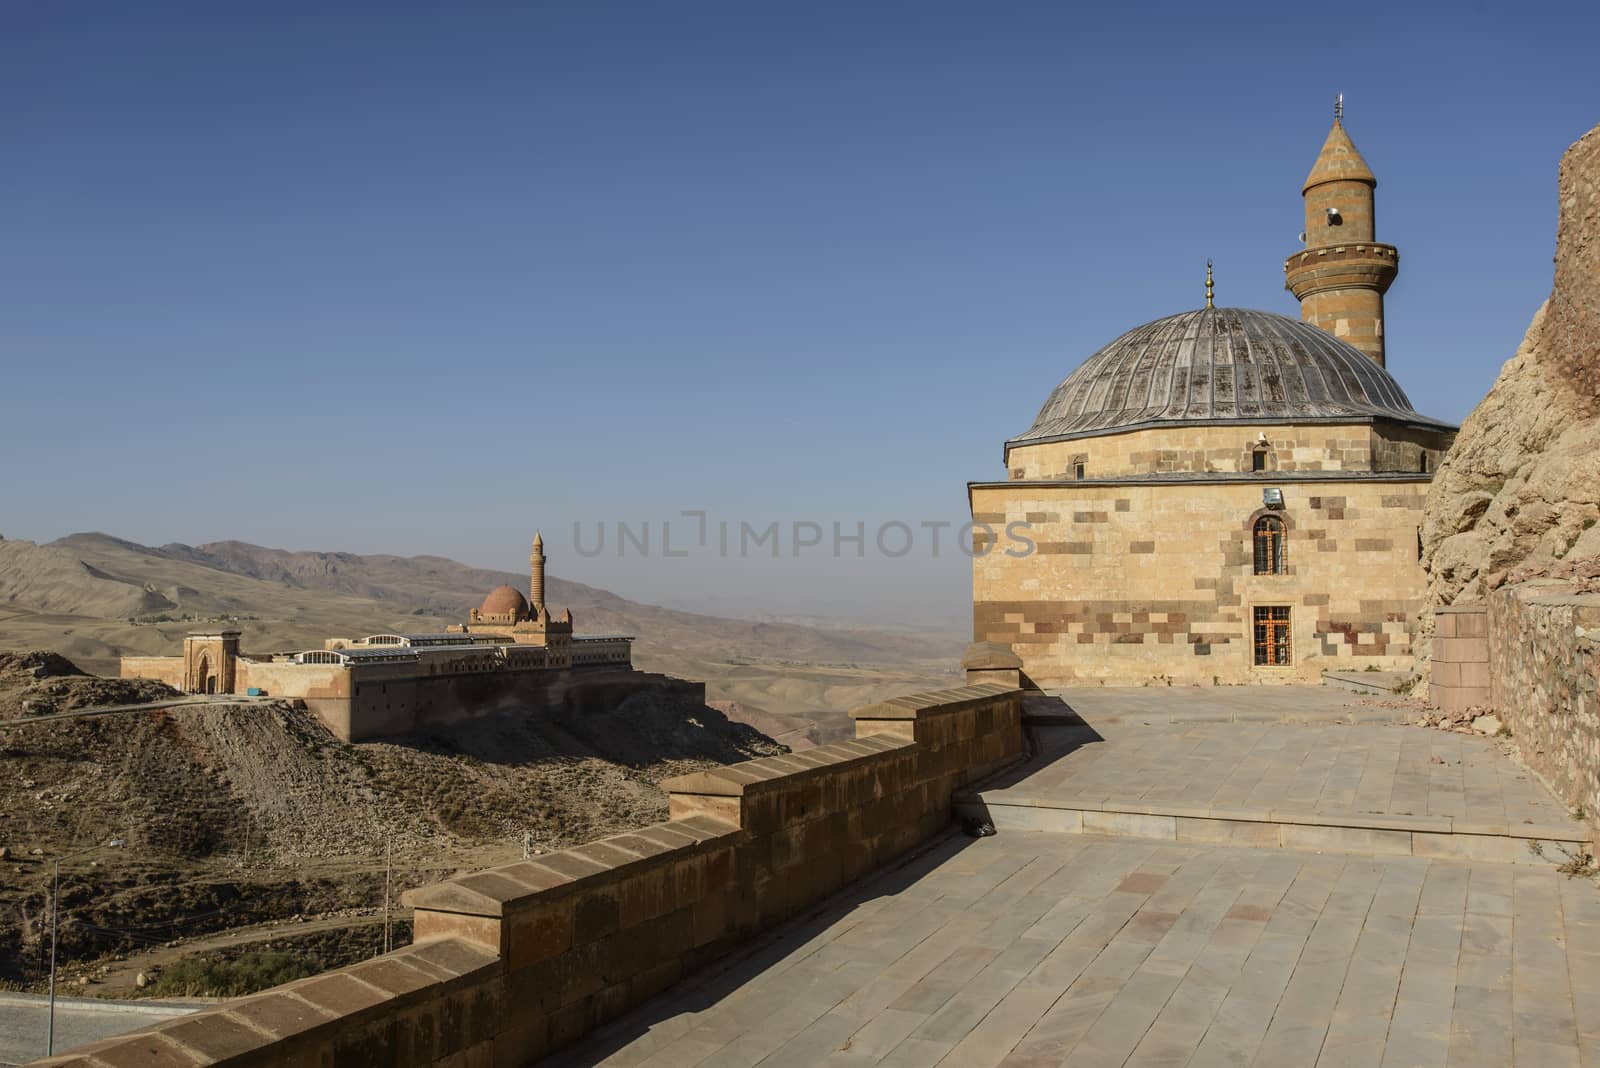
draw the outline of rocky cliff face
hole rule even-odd
[[[1418,666],[1426,674],[1432,626],[1431,607],[1475,600],[1506,583],[1542,574],[1591,572],[1590,559],[1600,556],[1600,365],[1600,130],[1598,126],[1573,145],[1562,158],[1559,177],[1560,214],[1552,295],[1536,314],[1517,353],[1505,364],[1493,388],[1465,422],[1455,443],[1441,464],[1427,500],[1422,538],[1430,605],[1422,613]]]

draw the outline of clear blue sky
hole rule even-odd
[[[1389,297],[1390,367],[1425,413],[1458,421],[1488,387],[1550,285],[1558,155],[1600,117],[1600,4],[1445,5],[932,3],[190,4],[6,0],[0,7],[0,204],[0,534],[41,540],[93,528],[152,543],[236,538],[285,547],[445,554],[475,563],[520,567],[530,527],[544,528],[554,572],[659,602],[749,612],[817,611],[961,619],[969,566],[960,555],[850,558],[690,558],[578,557],[572,524],[659,521],[696,507],[736,523],[963,520],[966,479],[1001,476],[1001,441],[1025,428],[1049,389],[1087,355],[1134,324],[1200,304],[1205,258],[1216,260],[1219,302],[1296,313],[1280,271],[1301,227],[1299,189],[1343,90],[1350,132],[1379,177],[1379,237],[1401,247],[1402,272]]]

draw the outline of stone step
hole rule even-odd
[[[1120,802],[1095,798],[1031,799],[1016,796],[1014,787],[1003,794],[968,793],[955,799],[959,816],[989,819],[998,831],[1037,831],[1148,838],[1200,845],[1223,845],[1371,855],[1400,855],[1441,859],[1559,866],[1592,851],[1584,823],[1575,821],[1559,825],[1485,823],[1439,816],[1235,808],[1177,803]]]
[[[1172,708],[1111,713],[1098,708],[1087,715],[1059,701],[1054,706],[1024,704],[1023,725],[1035,728],[1094,726],[1108,727],[1232,723],[1304,725],[1335,724],[1353,725],[1407,723],[1415,717],[1417,709],[1408,706],[1398,707],[1358,704],[1353,702],[1335,709],[1321,708],[1302,709],[1294,708],[1273,709],[1221,707],[1194,709],[1176,703]],[[1362,693],[1363,697],[1396,697],[1383,688]]]
[[[1347,671],[1323,671],[1321,679],[1322,685],[1364,695],[1387,696],[1391,697],[1397,694],[1396,687],[1405,684],[1411,677],[1410,672],[1380,671],[1373,672],[1351,670]]]

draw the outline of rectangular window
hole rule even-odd
[[[1078,481],[1083,481],[1085,478],[1085,464],[1082,460],[1073,464],[1074,478]]]
[[[1262,472],[1266,470],[1266,454],[1264,450],[1255,450],[1252,455],[1252,470],[1256,472]]]
[[[1259,666],[1286,666],[1291,663],[1290,650],[1290,608],[1286,606],[1260,606],[1254,608],[1254,663]]]

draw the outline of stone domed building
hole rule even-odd
[[[1396,249],[1373,240],[1373,177],[1337,118],[1305,186],[1306,248],[1285,263],[1286,285],[1301,301],[1301,321],[1266,311],[1215,307],[1208,268],[1206,306],[1135,327],[1087,359],[1049,395],[1029,430],[1005,443],[1006,481],[969,483],[974,532],[974,640],[1010,644],[1034,683],[1055,684],[1228,683],[1316,679],[1325,668],[1405,667],[1425,584],[1418,551],[1424,493],[1456,427],[1419,414],[1385,367],[1383,296],[1399,267]]]
[[[529,601],[514,586],[502,585],[492,590],[486,597],[481,606],[475,613],[475,617],[487,623],[513,623],[522,622],[532,618]]]
[[[494,636],[517,643],[544,646],[558,659],[569,657],[573,625],[570,609],[564,610],[560,617],[552,618],[545,601],[545,558],[542,534],[536,532],[530,552],[530,573],[529,596],[525,598],[519,590],[509,585],[501,585],[490,591],[479,608],[470,610],[467,624],[448,628],[453,633]]]

